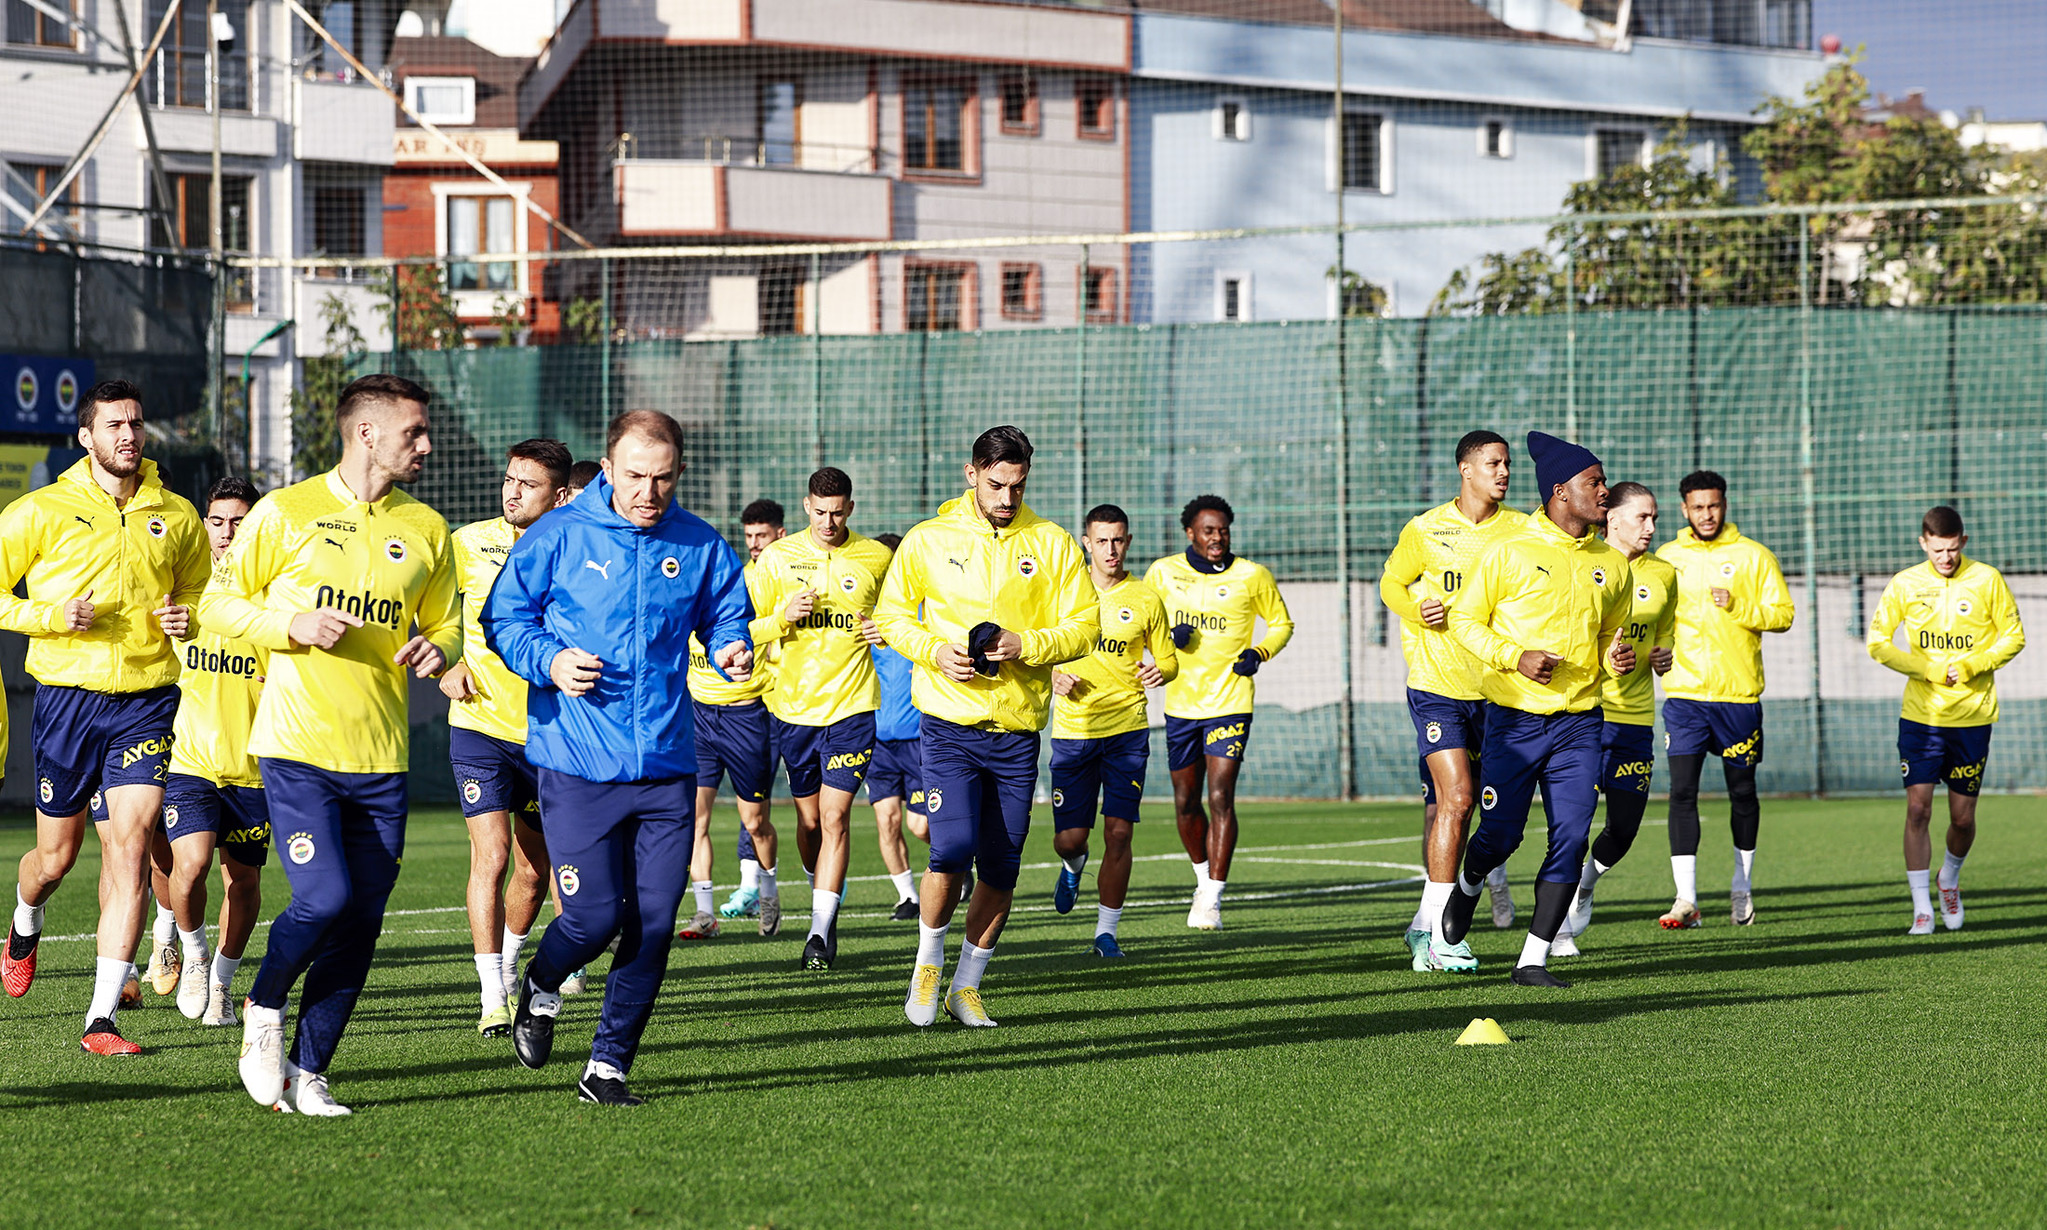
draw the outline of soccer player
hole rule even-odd
[[[773,542],[761,553],[756,574],[763,623],[758,645],[775,653],[775,687],[767,697],[778,753],[787,765],[798,814],[798,846],[813,874],[811,926],[798,967],[829,971],[837,955],[836,924],[850,853],[849,812],[872,756],[880,694],[869,647],[884,641],[871,615],[892,555],[887,547],[850,530],[853,481],[841,470],[828,466],[811,474],[804,504],[809,531]]]
[[[695,823],[691,869],[696,914],[677,934],[680,939],[709,939],[720,934],[719,914],[713,912],[713,845],[709,826],[721,778],[730,775],[741,821],[742,883],[728,903],[732,917],[758,913],[760,934],[771,937],[779,931],[781,907],[776,879],[777,834],[769,819],[769,793],[774,780],[769,715],[762,698],[771,680],[760,661],[748,679],[734,682],[714,670],[702,643],[692,638],[687,682],[694,710],[696,758]],[[768,544],[782,537],[783,508],[772,501],[757,500],[742,511],[742,529],[750,560],[741,570],[751,598],[758,598],[758,560]],[[775,628],[770,620],[755,618],[748,631],[756,643]]]
[[[1728,790],[1735,863],[1731,887],[1731,919],[1736,926],[1753,923],[1752,874],[1760,817],[1756,778],[1764,750],[1762,695],[1765,685],[1760,633],[1788,631],[1794,619],[1794,606],[1775,554],[1742,534],[1729,519],[1725,479],[1712,471],[1696,471],[1679,483],[1687,529],[1656,553],[1677,572],[1674,664],[1665,678],[1664,724],[1671,777],[1669,836],[1676,901],[1658,921],[1667,930],[1700,926],[1697,904],[1698,794],[1706,754],[1718,755]]]
[[[388,900],[400,868],[407,819],[408,677],[433,678],[462,656],[462,613],[452,539],[443,517],[398,488],[418,478],[431,447],[427,390],[394,374],[371,374],[348,384],[336,404],[343,451],[336,469],[268,494],[253,509],[200,600],[205,627],[269,650],[268,675],[248,743],[259,762],[292,901],[275,920],[245,1011],[240,1077],[257,1103],[321,1117],[349,1114],[329,1091],[328,1068],[367,978]],[[288,1056],[284,1046],[284,1011],[302,974],[297,1027]]]
[[[1091,952],[1102,958],[1123,958],[1118,932],[1132,866],[1131,846],[1148,764],[1149,730],[1146,689],[1166,686],[1180,671],[1162,599],[1122,567],[1132,540],[1128,516],[1116,505],[1102,504],[1084,516],[1082,540],[1098,602],[1098,634],[1092,654],[1053,672],[1054,709],[1051,775],[1055,828],[1054,848],[1063,865],[1054,886],[1054,911],[1064,915],[1074,908],[1098,801],[1104,821],[1105,851],[1097,876],[1098,916]]]
[[[1180,670],[1165,692],[1168,756],[1178,831],[1198,883],[1186,925],[1201,929],[1220,929],[1220,905],[1237,839],[1236,782],[1249,741],[1257,670],[1290,641],[1295,627],[1279,590],[1266,568],[1231,553],[1232,508],[1220,496],[1201,495],[1186,503],[1180,519],[1189,543],[1184,553],[1156,560],[1143,580],[1168,605]],[[1265,621],[1266,634],[1254,642],[1254,618]],[[1206,778],[1207,812],[1201,805]]]
[[[912,700],[911,661],[886,644],[870,648],[880,691],[874,755],[865,781],[875,817],[880,854],[898,898],[890,919],[898,921],[917,919],[922,916],[904,835],[905,828],[920,841],[929,842],[921,777],[921,717]],[[886,532],[875,539],[893,552],[900,544],[902,536]]]
[[[1467,847],[1464,868],[1436,924],[1440,934],[1432,943],[1456,944],[1467,934],[1483,878],[1512,854],[1523,838],[1534,793],[1540,786],[1548,825],[1548,851],[1538,875],[1530,930],[1511,977],[1517,985],[1560,988],[1568,985],[1546,969],[1546,959],[1576,890],[1598,793],[1602,756],[1601,680],[1628,675],[1636,667],[1635,651],[1623,635],[1631,594],[1627,559],[1594,532],[1606,522],[1608,493],[1600,460],[1582,446],[1539,432],[1529,432],[1527,443],[1544,503],[1521,532],[1501,539],[1480,558],[1448,615],[1451,631],[1485,668],[1479,679],[1488,704],[1480,761],[1482,781],[1479,824]]]
[[[207,549],[199,515],[190,502],[163,488],[155,463],[145,459],[142,394],[134,385],[118,380],[96,384],[77,402],[77,441],[88,454],[48,485],[20,497],[0,515],[0,626],[30,637],[26,668],[37,683],[31,737],[37,793],[36,842],[20,859],[17,901],[0,975],[10,996],[25,995],[34,977],[45,904],[77,861],[91,797],[103,793],[107,819],[96,823],[102,849],[97,966],[81,1046],[88,1053],[118,1057],[141,1052],[118,1033],[116,1014],[144,922],[152,834],[162,803],[178,700],[176,640],[188,640],[195,628],[191,607],[206,583]],[[25,581],[26,599],[12,592]]]
[[[508,449],[501,485],[501,515],[465,525],[452,534],[456,572],[463,597],[463,656],[440,677],[439,688],[447,698],[451,765],[471,843],[466,904],[482,998],[478,1032],[486,1038],[510,1034],[509,993],[516,980],[520,950],[537,916],[548,862],[534,772],[526,757],[527,687],[485,644],[479,620],[482,608],[513,545],[540,517],[566,501],[572,454],[560,441],[536,438],[518,442]]]
[[[1648,801],[1653,770],[1654,678],[1671,670],[1675,622],[1675,570],[1647,551],[1654,539],[1658,506],[1651,490],[1638,482],[1621,482],[1609,488],[1606,541],[1626,556],[1630,567],[1629,613],[1622,637],[1646,668],[1601,680],[1603,762],[1599,785],[1606,798],[1606,824],[1591,846],[1569,914],[1551,946],[1551,956],[1577,956],[1575,938],[1590,926],[1596,881],[1628,852],[1638,832]]]
[[[570,468],[566,494],[562,502],[565,503],[576,498],[602,471],[600,463],[587,460],[574,463]]]
[[[626,1083],[667,964],[693,842],[696,761],[685,681],[691,635],[710,648],[712,665],[736,681],[745,679],[752,660],[746,629],[752,614],[739,561],[721,535],[673,499],[682,464],[682,430],[671,416],[637,409],[614,418],[607,431],[604,473],[569,507],[543,520],[516,544],[485,607],[482,623],[492,649],[530,684],[528,756],[539,771],[541,806],[564,909],[546,930],[519,983],[512,1042],[520,1064],[537,1070],[550,1059],[562,980],[619,940],[592,1049],[578,1085],[579,1099],[609,1106],[639,1105]]]
[[[1401,644],[1408,667],[1407,700],[1415,731],[1424,797],[1424,840],[1427,877],[1420,904],[1405,934],[1415,971],[1475,972],[1478,964],[1467,943],[1440,952],[1430,950],[1435,922],[1453,887],[1477,793],[1474,762],[1484,735],[1484,702],[1479,689],[1480,665],[1448,630],[1447,611],[1472,567],[1494,541],[1525,528],[1527,516],[1502,504],[1509,487],[1511,463],[1508,441],[1493,431],[1475,430],[1460,438],[1454,454],[1461,481],[1457,497],[1408,521],[1383,569],[1379,587],[1383,603],[1401,619]],[[1488,877],[1494,923],[1504,929],[1514,918],[1504,865]]]
[[[154,885],[159,902],[168,903],[179,947],[159,952],[155,962],[174,972],[178,1008],[186,1016],[216,1027],[239,1024],[229,989],[261,910],[261,870],[267,861],[271,825],[259,767],[247,744],[268,666],[267,650],[202,628],[183,648],[177,712],[161,821],[154,844]],[[204,524],[213,560],[222,559],[260,495],[249,482],[230,476],[214,482],[207,495]],[[205,938],[206,884],[216,846],[221,854],[222,893],[218,951],[209,958]]]
[[[1912,935],[1932,934],[1934,913],[1929,888],[1931,857],[1930,826],[1935,783],[1947,783],[1949,822],[1939,880],[1941,921],[1948,930],[1960,929],[1965,919],[1958,877],[1975,837],[1977,803],[1993,728],[2000,714],[1994,675],[2024,648],[2024,634],[2013,595],[1999,570],[1963,555],[1968,540],[1958,511],[1939,505],[1923,517],[1919,543],[1928,560],[1891,578],[1871,620],[1866,644],[1873,659],[1907,676],[1899,728],[1899,753],[1906,794],[1905,861],[1913,908]],[[1903,649],[1894,642],[1901,625],[1906,633]]]
[[[1051,667],[1088,654],[1098,634],[1097,599],[1075,540],[1022,502],[1033,450],[1023,431],[1006,425],[989,429],[975,439],[965,471],[969,489],[906,534],[874,612],[886,641],[913,662],[913,695],[922,720],[922,771],[931,843],[930,864],[922,885],[919,942],[904,1012],[914,1026],[936,1021],[946,942],[962,872],[978,863],[978,882],[968,903],[964,942],[944,1009],[964,1026],[992,1027],[979,987],[1012,903],[1030,820],[1041,731],[1049,714]]]

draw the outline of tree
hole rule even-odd
[[[338,295],[329,294],[321,302],[320,311],[327,353],[321,357],[304,359],[304,384],[289,394],[293,481],[331,470],[340,460],[340,444],[335,417],[341,393],[352,377],[354,356],[366,350],[365,340],[354,324],[348,303]]]

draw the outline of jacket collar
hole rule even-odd
[[[163,487],[156,461],[145,458],[140,462],[139,483],[136,494],[127,503],[127,508],[142,508],[159,506],[162,502]],[[73,482],[84,488],[93,497],[111,506],[115,501],[93,477],[90,456],[79,460],[61,474],[60,479]]]
[[[1742,541],[1742,537],[1736,525],[1731,521],[1724,522],[1718,535],[1710,541],[1700,540],[1689,525],[1680,531],[1676,541],[1684,547],[1710,549],[1734,544]]]
[[[1579,547],[1586,546],[1599,537],[1595,530],[1588,527],[1587,532],[1581,537],[1574,537],[1566,533],[1547,516],[1546,508],[1539,508],[1531,514],[1529,523],[1532,530],[1538,534],[1559,544],[1572,544]]]
[[[938,511],[938,518],[956,523],[977,533],[999,537],[1004,534],[1012,534],[1039,523],[1041,519],[1025,504],[1021,504],[1016,515],[1008,527],[998,529],[981,513],[973,490],[969,489],[960,496],[943,504]]]
[[[1200,555],[1191,544],[1185,549],[1184,556],[1188,564],[1197,574],[1208,575],[1219,575],[1228,571],[1236,559],[1233,553],[1228,555],[1220,562],[1212,562]]]

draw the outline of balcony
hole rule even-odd
[[[768,239],[848,242],[888,240],[892,237],[892,181],[876,175],[811,170],[782,166],[730,165],[694,160],[625,159],[614,164],[621,236],[630,237],[742,236]]]
[[[321,80],[301,80],[294,83],[295,111],[293,133],[294,155],[298,160],[387,166],[394,165],[395,108],[383,92],[368,83]]]

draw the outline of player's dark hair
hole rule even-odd
[[[402,401],[410,401],[425,407],[432,399],[429,391],[415,382],[391,373],[375,373],[355,379],[343,389],[336,406],[337,425],[345,426],[353,421],[360,412],[373,405],[387,405]]]
[[[742,526],[749,525],[767,525],[777,529],[784,528],[786,515],[783,505],[776,501],[764,498],[752,501],[743,509],[740,518]]]
[[[1632,481],[1625,481],[1611,485],[1608,490],[1608,511],[1620,508],[1631,500],[1642,498],[1654,499],[1654,492],[1643,483]]]
[[[584,460],[573,463],[568,472],[566,486],[579,490],[590,485],[602,471],[601,463],[594,461]]]
[[[1007,424],[988,429],[979,435],[974,442],[971,455],[972,464],[979,470],[998,464],[1015,464],[1028,469],[1034,449],[1028,438],[1021,429]]]
[[[1724,495],[1727,490],[1727,482],[1719,473],[1707,470],[1697,470],[1684,477],[1680,483],[1680,496],[1682,500],[1695,491],[1706,490],[1718,491]]]
[[[1922,520],[1921,537],[1954,538],[1964,535],[1964,523],[1960,513],[1950,506],[1942,505],[1930,509]]]
[[[1511,455],[1511,448],[1505,438],[1496,432],[1481,429],[1468,432],[1460,438],[1455,451],[1455,461],[1460,464],[1472,454],[1485,447],[1496,444],[1508,447]]]
[[[1214,511],[1220,513],[1227,524],[1234,524],[1234,513],[1230,504],[1220,496],[1212,494],[1202,494],[1187,502],[1181,513],[1180,523],[1183,530],[1191,529],[1197,516],[1204,511]]]
[[[547,471],[550,483],[557,488],[568,486],[570,472],[574,464],[572,454],[565,444],[557,440],[542,438],[532,438],[513,444],[507,451],[507,460],[528,460],[540,465]]]
[[[852,479],[843,470],[828,466],[815,471],[808,480],[807,493],[814,497],[851,497],[853,490]]]
[[[1119,506],[1104,503],[1093,507],[1085,515],[1083,522],[1083,531],[1098,523],[1112,523],[1125,525],[1126,530],[1130,522],[1127,515]]]
[[[903,536],[892,532],[887,532],[875,536],[875,540],[888,547],[892,552],[899,547]]]
[[[674,450],[679,465],[683,451],[683,433],[680,424],[671,416],[661,411],[649,409],[626,410],[617,416],[608,425],[605,452],[607,458],[613,455],[620,440],[630,434],[670,444]]]
[[[99,405],[124,401],[134,401],[139,405],[143,404],[141,390],[130,381],[115,379],[99,382],[86,391],[77,404],[76,421],[79,430],[90,430]]]
[[[208,488],[203,507],[208,512],[213,503],[224,500],[241,502],[253,506],[260,498],[260,493],[254,485],[245,479],[230,475],[218,479]]]

